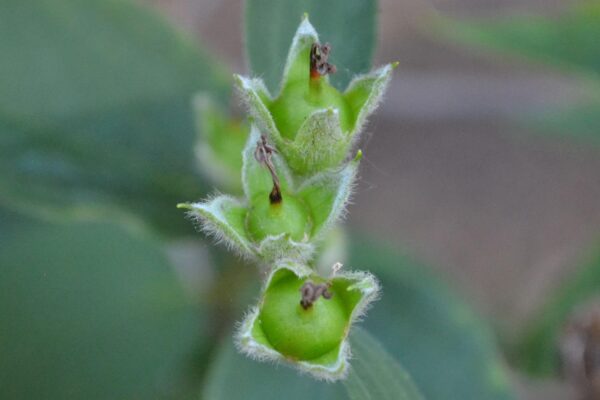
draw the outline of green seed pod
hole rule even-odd
[[[331,299],[319,299],[309,307],[305,308],[300,303],[301,288],[307,281],[291,274],[282,274],[276,282],[272,282],[265,294],[258,322],[267,339],[274,349],[291,358],[298,360],[309,360],[317,358],[337,348],[340,344],[349,323],[344,303],[341,296],[333,291]],[[324,284],[321,279],[312,278],[311,280]]]
[[[237,335],[237,344],[241,351],[255,358],[284,361],[321,379],[332,380],[343,378],[347,372],[349,347],[347,337],[351,325],[362,313],[370,302],[377,297],[379,286],[371,274],[360,272],[340,273],[327,279],[317,276],[309,267],[289,261],[284,261],[277,265],[268,277],[259,305],[251,311],[243,323]]]
[[[294,173],[303,176],[310,175],[326,169],[338,166],[348,157],[350,149],[355,142],[368,117],[375,109],[390,79],[392,70],[398,63],[389,64],[368,74],[355,77],[344,92],[340,92],[329,84],[327,74],[335,71],[335,67],[326,62],[330,48],[326,45],[320,46],[317,34],[306,17],[300,25],[293,40],[288,56],[282,79],[280,93],[273,98],[260,79],[250,79],[236,76],[236,84],[260,131],[266,133],[284,157]]]
[[[283,234],[288,235],[292,240],[300,242],[305,240],[309,236],[311,224],[307,214],[305,206],[292,195],[284,195],[280,201],[274,203],[269,200],[269,192],[263,192],[255,197],[251,204],[250,208],[247,215],[246,226],[248,233],[255,241],[260,242],[268,236],[277,236]]]
[[[179,207],[189,210],[189,214],[200,222],[203,229],[209,234],[224,242],[244,256],[259,259],[268,265],[282,258],[291,258],[301,261],[308,261],[315,251],[318,244],[343,212],[351,191],[360,157],[346,164],[342,169],[325,171],[303,181],[300,185],[296,186],[292,180],[286,164],[264,141],[256,127],[253,125],[243,154],[242,184],[246,200],[238,200],[229,196],[221,195],[204,202],[179,204]]]

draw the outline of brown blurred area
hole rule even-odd
[[[519,13],[558,14],[571,0],[381,0],[378,47],[375,64],[398,60],[399,64],[386,100],[370,122],[363,145],[366,154],[361,176],[347,224],[391,243],[434,268],[480,312],[505,332],[509,332],[535,313],[547,294],[557,286],[600,237],[600,148],[550,135],[536,134],[513,121],[521,114],[577,101],[583,92],[582,84],[572,77],[543,66],[462,47],[437,37],[428,28],[427,17],[437,13],[455,17],[493,17]],[[242,1],[190,0],[145,0],[166,14],[177,24],[204,44],[235,72],[245,72],[241,21]],[[523,382],[523,398],[534,399],[563,399],[572,397],[568,389],[554,383],[530,384]]]

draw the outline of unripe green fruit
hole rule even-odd
[[[351,126],[349,109],[342,95],[334,88],[322,79],[320,81],[315,82],[299,81],[290,83],[285,87],[280,95],[272,104],[270,108],[273,117],[277,127],[282,136],[290,140],[294,139],[298,131],[304,122],[313,112],[327,108],[339,109],[341,127],[344,132],[349,131]]]
[[[272,284],[266,292],[263,305],[260,312],[259,319],[262,329],[271,346],[286,357],[297,360],[311,360],[324,355],[336,349],[343,339],[349,322],[344,304],[341,297],[332,291],[333,297],[329,299],[320,298],[306,310],[300,304],[301,295],[300,290],[305,280],[290,275],[282,278]]]
[[[256,196],[253,200],[246,219],[246,228],[248,232],[256,241],[260,241],[269,236],[275,236],[286,232],[294,241],[302,241],[306,235],[310,230],[310,222],[305,208],[303,204],[292,196],[284,194],[283,198],[280,202],[272,204],[269,199],[269,193],[265,192]]]

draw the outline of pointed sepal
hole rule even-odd
[[[247,199],[252,200],[257,196],[262,194],[269,193],[273,187],[273,179],[267,167],[257,159],[256,155],[257,147],[261,145],[261,133],[254,123],[251,127],[249,136],[242,154],[242,182],[244,193]],[[275,152],[271,155],[271,159],[280,183],[282,191],[287,192],[293,186],[291,174],[286,164],[277,152],[275,147]]]
[[[298,171],[303,171],[306,176],[322,170],[337,166],[345,159],[350,143],[350,136],[343,132],[340,123],[340,113],[338,109],[330,108],[316,111],[309,116],[301,126],[294,141],[281,150],[293,170]]]
[[[392,72],[396,67],[398,63],[391,63],[366,74],[355,77],[350,83],[344,94],[345,99],[352,117],[353,122],[352,137],[356,137],[360,133],[364,126],[368,117],[373,113],[381,100],[391,80]]]
[[[272,101],[271,96],[268,91],[262,80],[257,78],[251,79],[238,75],[234,75],[234,82],[238,92],[250,115],[253,123],[262,134],[267,134],[278,148],[284,146],[284,141],[280,134],[272,115],[270,108]]]
[[[301,22],[294,35],[286,61],[280,86],[280,93],[290,82],[306,81],[308,84],[310,67],[310,53],[312,44],[319,42],[318,34],[310,22],[307,15],[304,15]],[[327,76],[323,77],[327,80]]]
[[[245,224],[247,213],[247,208],[237,200],[229,196],[221,195],[204,202],[179,204],[178,208],[185,209],[190,217],[196,220],[201,228],[207,235],[215,238],[218,242],[222,242],[243,257],[248,257],[252,258],[257,256],[257,252],[251,238],[246,231]]]
[[[315,241],[311,240],[306,236],[304,240],[296,241],[286,234],[283,234],[275,236],[269,236],[263,239],[258,246],[258,252],[261,258],[268,263],[276,262],[279,260],[289,258],[301,262],[307,262],[312,259],[315,251]]]
[[[327,232],[343,215],[350,196],[352,192],[358,168],[360,157],[358,157],[349,162],[340,170],[329,170],[314,176],[302,184],[298,191],[298,195],[310,209],[313,220],[312,237],[317,240],[323,237]]]

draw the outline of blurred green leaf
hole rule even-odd
[[[194,97],[194,112],[196,124],[196,157],[203,175],[208,178],[220,190],[240,196],[243,192],[242,183],[242,155],[250,130],[248,121],[233,117],[231,113],[219,106],[207,95],[200,93]]]
[[[218,66],[151,12],[128,0],[43,0],[32,2],[9,0],[0,3],[0,141],[0,203],[46,216],[61,213],[87,216],[112,213],[117,209],[125,209],[137,217],[143,217],[169,232],[177,232],[190,226],[174,207],[179,200],[198,198],[202,193],[199,178],[193,174],[193,156],[194,130],[190,101],[193,93],[202,89],[223,100],[227,95],[227,82]]]
[[[439,26],[445,36],[452,37],[463,43],[486,49],[520,56],[570,71],[575,71],[593,79],[585,81],[592,99],[586,103],[561,109],[552,109],[534,116],[527,115],[523,118],[525,123],[544,133],[559,134],[574,138],[592,140],[600,143],[600,103],[597,98],[600,88],[600,47],[597,42],[600,35],[600,0],[589,0],[574,5],[561,14],[552,16],[522,15],[492,20],[455,21],[444,19]]]
[[[585,140],[589,143],[600,144],[600,100],[595,100],[566,108],[548,110],[532,116],[526,116],[523,122],[537,131],[549,134],[565,135],[575,139]]]
[[[474,316],[472,311],[420,265],[398,255],[379,245],[374,245],[362,238],[355,238],[350,246],[351,256],[347,264],[349,268],[368,269],[381,280],[383,291],[382,297],[367,314],[363,324],[403,366],[410,374],[426,400],[501,400],[514,398],[501,360],[492,337],[486,326]]]
[[[559,364],[557,348],[559,334],[570,315],[578,305],[600,294],[600,246],[578,269],[577,273],[569,279],[551,296],[549,301],[540,311],[538,315],[527,328],[522,340],[515,349],[514,354],[516,360],[522,368],[533,375],[546,376],[556,374],[559,370]]]
[[[351,400],[419,400],[423,399],[408,373],[386,351],[377,340],[364,330],[357,327],[351,335],[351,341],[353,357],[351,361],[351,368],[348,378],[343,382]]]
[[[0,213],[0,397],[10,399],[151,399],[163,398],[181,389],[181,381],[191,366],[194,351],[206,346],[207,324],[201,324],[199,310],[188,302],[158,242],[139,233],[134,235],[118,226],[105,223],[43,224]]]
[[[600,79],[600,46],[598,46],[598,37],[600,37],[600,0],[589,0],[582,3],[578,3],[570,9],[559,15],[549,17],[534,15],[522,15],[498,20],[474,21],[444,21],[444,32],[464,42],[483,47],[518,54],[532,59],[566,68],[576,68],[585,73],[594,75]]]
[[[357,269],[368,268],[380,279],[383,286],[383,297],[369,310],[362,324],[404,368],[412,377],[425,398],[429,400],[508,400],[514,398],[503,363],[487,326],[477,319],[469,308],[421,266],[379,245],[375,245],[356,237],[351,246],[352,251],[348,267]],[[343,399],[347,396],[340,389],[341,384],[327,385],[299,375],[289,368],[256,362],[238,354],[233,347],[232,340],[229,336],[209,372],[204,391],[204,399],[258,399],[271,398],[302,399],[311,398]],[[364,355],[365,346],[356,340],[356,331],[351,336],[354,356],[351,363],[363,380],[376,379],[369,373],[376,370],[382,361],[372,361],[379,351]],[[351,372],[349,384],[353,391],[361,382]],[[363,364],[359,358],[368,360]]]
[[[202,400],[254,400],[277,399],[295,400],[320,399],[343,400],[347,398],[343,386],[339,383],[332,384],[319,381],[305,375],[300,375],[297,371],[285,366],[255,361],[241,354],[235,350],[232,336],[228,335],[219,349],[205,382]]]
[[[263,78],[271,93],[277,93],[284,66],[293,36],[302,16],[306,12],[317,31],[322,42],[329,42],[332,46],[330,61],[337,66],[338,72],[331,76],[331,81],[336,87],[343,89],[355,74],[368,71],[370,67],[375,45],[377,0],[331,0],[327,1],[309,0],[247,0],[245,13],[246,49],[251,72]]]
[[[210,400],[242,400],[281,398],[293,400],[318,399],[384,400],[388,399],[399,400],[409,400],[422,398],[408,374],[401,367],[372,336],[360,328],[355,328],[351,334],[350,340],[353,354],[349,376],[345,381],[334,383],[321,382],[285,366],[255,361],[238,353],[235,349],[230,337],[223,343],[209,372],[203,394],[203,399]]]

